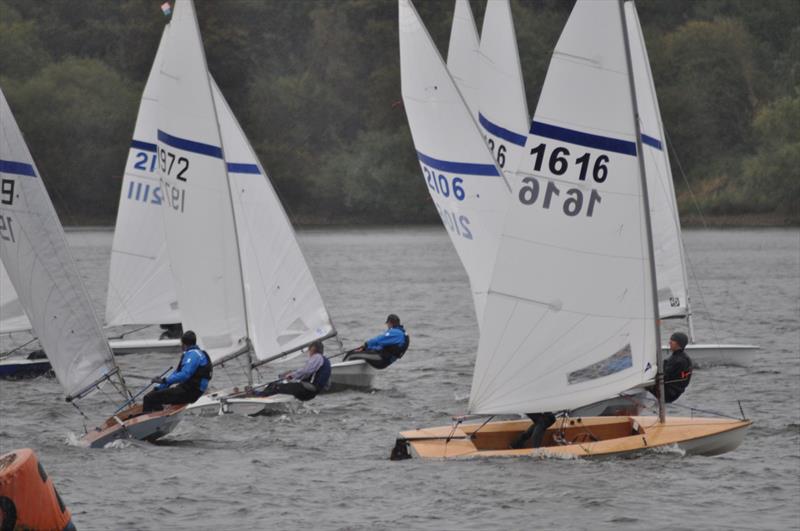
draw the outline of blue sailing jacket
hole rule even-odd
[[[179,365],[177,369],[167,376],[165,384],[158,385],[156,389],[164,389],[172,385],[189,381],[195,373],[201,367],[205,367],[210,361],[206,354],[198,347],[195,346],[184,352]],[[200,391],[204,392],[208,386],[209,378],[201,378],[199,385]]]
[[[405,343],[405,331],[402,325],[397,326],[389,329],[386,332],[371,339],[366,342],[367,350],[376,351],[380,351],[389,346],[393,346],[402,347]]]

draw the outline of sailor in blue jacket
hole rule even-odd
[[[361,346],[345,356],[344,360],[364,360],[376,369],[384,369],[402,357],[408,348],[410,341],[409,335],[401,324],[399,317],[395,314],[390,314],[386,320],[387,331],[368,340]]]
[[[212,377],[212,363],[207,353],[197,346],[196,334],[192,331],[186,331],[181,338],[181,342],[183,353],[177,369],[165,378],[153,378],[152,382],[158,384],[155,389],[146,395],[143,400],[143,412],[158,411],[162,409],[164,404],[185,404],[194,402],[205,392]]]

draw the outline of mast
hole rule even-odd
[[[639,116],[635,85],[632,68],[632,63],[627,25],[624,9],[625,2],[630,0],[619,0],[619,8],[623,33],[630,91],[633,110],[637,153],[644,208],[647,242],[651,280],[651,285],[653,310],[655,334],[655,342],[657,365],[656,383],[658,392],[659,414],[659,422],[663,423],[665,419],[664,390],[663,356],[661,348],[660,329],[658,321],[659,313],[653,240],[649,199],[643,154]]]

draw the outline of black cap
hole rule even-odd
[[[195,332],[190,330],[185,332],[184,332],[181,338],[181,344],[187,346],[193,346],[197,344],[197,338]]]
[[[394,326],[396,326],[400,325],[400,318],[395,314],[389,314],[386,319],[386,323],[390,323]]]
[[[309,348],[314,346],[315,351],[318,353],[323,354],[324,352],[324,346],[322,342],[323,341],[315,341],[309,345]]]
[[[688,336],[684,333],[680,332],[676,332],[671,335],[670,339],[676,342],[680,345],[681,349],[684,349],[688,343]]]

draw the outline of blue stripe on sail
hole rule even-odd
[[[656,138],[643,134],[641,136],[643,143],[655,148],[659,150],[663,150],[662,142]]]
[[[157,146],[156,144],[140,141],[134,139],[131,143],[131,148],[133,148],[145,151],[153,152],[157,152]]]
[[[219,147],[173,136],[158,129],[158,140],[168,145],[182,150],[222,159],[222,149]]]
[[[530,132],[537,135],[587,147],[629,155],[636,156],[636,143],[624,140],[592,134],[547,124],[541,122],[533,121]]]
[[[514,132],[491,122],[483,115],[479,112],[479,122],[487,131],[497,137],[501,138],[519,146],[524,146],[526,142],[526,136]]]
[[[256,164],[242,163],[227,163],[227,168],[228,172],[234,173],[249,174],[259,174],[261,173],[258,166]]]
[[[447,161],[435,159],[417,151],[418,159],[423,163],[433,168],[450,173],[486,176],[500,176],[499,172],[494,164],[483,164],[456,162]]]
[[[35,171],[32,165],[23,162],[9,161],[0,159],[0,172],[10,174],[14,174],[26,176],[36,177]]]

